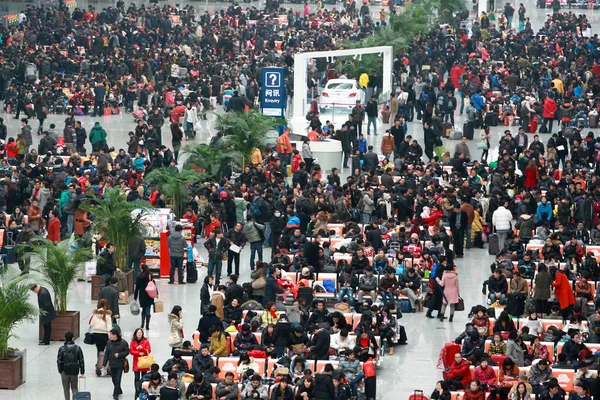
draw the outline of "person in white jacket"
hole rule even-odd
[[[492,215],[492,223],[495,229],[498,236],[499,247],[500,251],[504,249],[506,240],[508,237],[508,235],[512,228],[512,216],[511,212],[507,208],[509,204],[506,200]]]
[[[187,139],[194,138],[195,136],[195,129],[196,125],[199,121],[197,109],[195,105],[188,103],[187,107],[185,111],[183,119],[184,123],[184,131]]]

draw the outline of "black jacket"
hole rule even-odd
[[[49,323],[56,318],[56,314],[50,293],[46,288],[41,286],[37,294],[38,300],[38,307],[44,313],[40,313],[39,322],[43,325]]]
[[[117,287],[109,284],[110,285],[103,285],[99,292],[99,296],[98,301],[105,299],[108,301],[108,306],[111,311],[113,316],[120,315],[119,308],[119,302],[118,304],[119,296],[119,292]]]
[[[234,307],[230,305],[226,305],[224,308],[224,321],[230,324],[232,320],[239,324],[242,320],[242,310],[239,306],[234,308]]]
[[[210,374],[210,369],[214,366],[214,362],[211,356],[209,355],[205,357],[201,353],[197,353],[194,357],[192,361],[192,371],[194,374],[199,373],[206,374],[204,375]]]
[[[181,371],[188,372],[189,369],[187,361],[182,358],[178,360],[173,357],[170,357],[164,364],[162,368],[163,373],[164,372],[169,373],[172,371],[174,365],[178,364],[178,370]]]
[[[263,303],[266,304],[270,301],[276,302],[276,293],[284,293],[285,290],[278,286],[276,281],[274,277],[271,276],[266,279],[266,285],[264,291]]]
[[[332,380],[332,376],[328,374],[315,374],[315,400],[330,400],[334,398],[335,392]]]
[[[71,342],[65,342],[64,345],[59,348],[57,359],[57,364],[59,373],[65,372],[68,375],[85,375],[85,366],[83,352],[79,346],[70,341]]]
[[[200,318],[197,330],[200,332],[200,339],[201,343],[208,343],[210,335],[209,332],[210,327],[215,326],[222,326],[221,320],[213,313],[208,312]]]
[[[309,344],[309,347],[311,347],[310,354],[312,354],[316,360],[329,360],[328,350],[329,351],[331,337],[328,331],[324,329],[321,329],[314,335],[312,340]]]
[[[97,261],[97,275],[103,275],[107,274],[113,276],[116,269],[116,266],[114,262],[113,255],[108,252],[107,250],[103,250],[98,256]]]
[[[119,339],[114,341],[112,340],[108,341],[105,351],[104,355],[103,366],[109,365],[111,368],[122,367],[124,360],[129,354],[129,346],[127,342],[123,339]],[[118,358],[115,358],[115,354],[118,354]]]
[[[187,398],[191,398],[190,395],[200,395],[204,397],[204,399],[212,399],[212,385],[205,380],[204,379],[202,383],[195,382],[190,383],[187,389],[186,394]]]
[[[239,303],[242,304],[244,296],[244,292],[242,287],[238,284],[237,283],[233,283],[228,286],[226,290],[226,304],[230,304],[233,299],[238,299]]]

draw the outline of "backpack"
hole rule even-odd
[[[363,200],[364,196],[362,197],[361,197],[357,205],[357,210],[362,213],[365,207],[364,201]]]
[[[429,94],[426,92],[424,91],[421,93],[420,100],[423,103],[427,103],[429,100]]]
[[[259,205],[260,198],[258,198],[251,204],[249,210],[252,216],[256,219],[261,217],[262,215]]]
[[[445,104],[445,96],[444,96],[440,94],[437,99],[437,105],[439,108],[443,108]]]

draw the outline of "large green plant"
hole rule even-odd
[[[277,126],[277,121],[273,118],[262,114],[257,110],[251,110],[247,112],[230,112],[223,114],[216,114],[217,118],[216,129],[223,133],[225,144],[242,155],[241,164],[244,169],[246,162],[250,158],[255,148],[262,149],[272,143],[266,133]]]
[[[183,216],[183,200],[187,197],[189,185],[195,183],[205,181],[205,176],[191,169],[186,169],[179,171],[174,168],[159,168],[153,170],[145,176],[145,181],[158,190],[170,199],[173,211],[177,217]]]
[[[93,225],[95,232],[99,234],[106,240],[114,244],[116,248],[113,254],[116,265],[120,268],[126,267],[127,253],[127,246],[130,240],[139,236],[143,236],[140,220],[146,215],[145,210],[151,206],[148,202],[139,200],[127,202],[125,193],[117,188],[112,188],[104,191],[104,197],[93,197],[91,204],[82,204],[81,207],[87,210],[94,216]],[[133,210],[141,210],[143,211],[132,216]]]
[[[205,144],[187,145],[182,152],[188,156],[184,164],[184,169],[194,168],[206,174],[208,178],[218,179],[233,161],[234,162],[241,160],[241,153],[228,149],[223,146],[214,147],[210,147]]]
[[[31,245],[33,252],[32,260],[36,268],[32,269],[40,273],[43,281],[45,282],[52,288],[55,295],[55,308],[59,314],[63,314],[67,312],[68,296],[68,292],[71,286],[76,280],[84,266],[85,262],[90,260],[92,257],[91,249],[72,246],[68,240],[55,244],[43,238],[36,238],[35,245]]]
[[[0,359],[6,359],[8,354],[8,343],[11,338],[16,338],[15,330],[18,325],[26,321],[34,321],[38,314],[38,310],[34,305],[29,302],[29,292],[30,285],[25,283],[26,277],[20,276],[19,270],[8,268],[0,268]]]

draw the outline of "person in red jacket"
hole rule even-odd
[[[543,107],[543,116],[544,120],[543,123],[543,127],[547,127],[549,121],[549,126],[546,133],[551,133],[553,126],[553,121],[555,118],[557,107],[556,101],[552,97],[548,97],[544,100]]]
[[[47,228],[47,239],[54,243],[59,243],[61,239],[60,232],[61,226],[59,218],[55,214],[54,210],[49,210],[49,220]]]
[[[148,372],[151,368],[142,368],[138,365],[140,356],[147,356],[151,354],[151,345],[147,338],[145,338],[144,331],[142,328],[137,328],[134,332],[133,337],[130,343],[130,354],[133,355],[133,360],[132,369],[134,373],[135,398],[138,398],[141,387],[141,383],[143,375]]]
[[[425,218],[421,219],[420,224],[422,225],[426,224],[429,226],[434,226],[436,222],[438,219],[443,217],[443,213],[440,208],[441,207],[437,204],[433,204],[431,209],[430,216]],[[414,223],[417,223],[416,219]]]
[[[455,391],[460,389],[464,389],[468,385],[471,380],[470,365],[467,361],[463,359],[460,353],[455,353],[455,363],[450,366],[449,370],[444,372],[443,376],[450,390]]]
[[[557,270],[555,267],[551,269],[551,273],[554,277],[554,282],[551,284],[554,289],[557,300],[558,300],[562,315],[564,320],[568,320],[575,302],[574,292],[573,292],[571,283],[569,282],[568,278],[563,270]]]
[[[473,378],[479,380],[482,384],[486,384],[489,387],[496,387],[498,383],[498,378],[496,373],[494,369],[489,366],[489,362],[487,358],[483,358],[480,363],[480,365],[475,368],[473,374]]]

